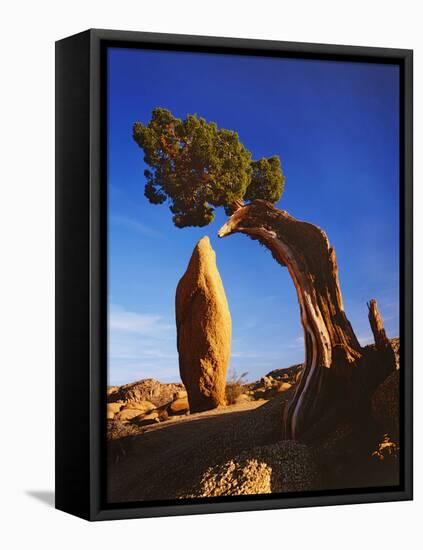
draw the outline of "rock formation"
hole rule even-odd
[[[178,284],[176,292],[176,319],[180,374],[188,394],[189,405],[191,413],[205,411],[225,404],[225,393],[226,375],[230,353],[231,339],[231,318],[223,286],[216,264],[215,255],[208,237],[204,237],[196,245],[185,273]]]
[[[149,401],[155,406],[161,406],[173,400],[175,394],[184,391],[182,384],[164,384],[154,379],[145,379],[120,386],[113,386],[110,392],[108,388],[108,395],[107,399],[108,403],[141,403],[145,401]]]
[[[182,496],[191,498],[276,493],[307,491],[319,488],[321,483],[316,462],[312,452],[307,446],[294,441],[281,441],[273,444],[261,446],[246,450],[222,464],[215,465],[206,470],[199,482],[195,485],[193,493]]]
[[[170,404],[169,409],[170,413],[178,415],[179,414],[184,414],[188,412],[189,410],[189,406],[188,399],[186,398],[179,398],[181,399],[176,399]]]
[[[301,439],[317,430],[327,430],[330,424],[339,421],[340,416],[359,410],[364,403],[369,402],[372,391],[395,367],[395,356],[390,342],[386,336],[376,303],[373,299],[369,305],[369,318],[375,341],[373,349],[363,349],[359,343],[344,310],[338,275],[338,269],[335,252],[326,235],[319,227],[296,219],[284,211],[276,209],[272,203],[258,200],[237,209],[217,234],[224,237],[237,232],[243,233],[267,247],[277,262],[288,269],[296,289],[300,308],[300,316],[304,331],[305,351],[304,370],[293,399],[285,410],[285,438]]]

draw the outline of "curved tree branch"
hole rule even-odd
[[[305,360],[303,375],[293,399],[285,411],[285,438],[300,438],[315,425],[327,417],[329,409],[336,410],[336,405],[350,401],[355,389],[357,377],[356,372],[367,352],[362,348],[345,313],[340,289],[335,251],[330,245],[326,234],[315,225],[295,219],[286,212],[276,209],[272,203],[258,200],[237,210],[218,232],[219,237],[225,237],[235,232],[243,233],[267,247],[280,265],[287,267],[295,287],[300,307],[300,317],[304,332]]]

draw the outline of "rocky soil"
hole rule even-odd
[[[319,470],[317,462],[311,449],[305,445],[297,442],[287,440],[246,450],[228,461],[208,469],[199,481],[193,492],[185,497],[207,497],[233,495],[280,493],[304,491],[315,489],[322,485],[322,481],[319,477]]]
[[[183,384],[163,384],[154,379],[146,379],[119,387],[113,386],[108,388],[107,405],[107,439],[116,439],[144,432],[146,427],[166,421],[173,417],[189,413],[189,408],[186,391]]]
[[[116,439],[145,432],[147,427],[167,421],[173,421],[182,416],[191,416],[187,395],[183,384],[166,384],[154,379],[146,379],[122,386],[110,386],[108,390],[107,405],[108,439]],[[247,384],[238,384],[231,394],[235,396],[232,403],[229,398],[228,405],[239,405],[257,401],[264,402],[293,388],[299,379],[302,369],[302,365],[296,365],[289,368],[270,372],[258,381]],[[223,407],[218,407],[210,412],[222,411]]]
[[[301,376],[302,364],[272,371],[258,381],[237,387],[233,404],[205,412],[190,414],[186,392],[182,384],[166,384],[150,379],[119,387],[108,387],[108,490],[110,502],[118,502],[250,494],[281,493],[310,490],[396,485],[399,481],[399,370],[392,373],[376,390],[366,411],[357,411],[357,417],[347,424],[340,424],[330,433],[318,439],[304,442],[282,440],[282,416],[285,405],[291,398]],[[395,352],[399,353],[399,339],[394,339]]]

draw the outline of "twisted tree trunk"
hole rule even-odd
[[[369,315],[376,342],[376,350],[369,351],[361,347],[344,311],[335,253],[323,231],[315,225],[295,219],[286,212],[276,209],[273,204],[258,199],[249,205],[239,207],[219,231],[219,238],[238,232],[243,233],[260,242],[269,249],[277,262],[288,269],[295,286],[300,307],[300,317],[304,332],[305,352],[305,361],[303,374],[293,399],[285,410],[284,416],[285,438],[301,438],[317,426],[327,428],[331,420],[337,419],[348,403],[352,407],[356,406],[387,373],[395,367],[393,350],[385,334],[375,301],[371,302]],[[362,377],[362,370],[373,372]],[[375,360],[378,353],[382,360]]]

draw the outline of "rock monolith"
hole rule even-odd
[[[209,410],[225,404],[226,374],[230,355],[231,339],[231,317],[222,281],[216,265],[216,256],[208,237],[203,237],[195,247],[185,273],[179,282],[176,291],[176,319],[180,374],[187,391],[189,404],[191,413]]]

